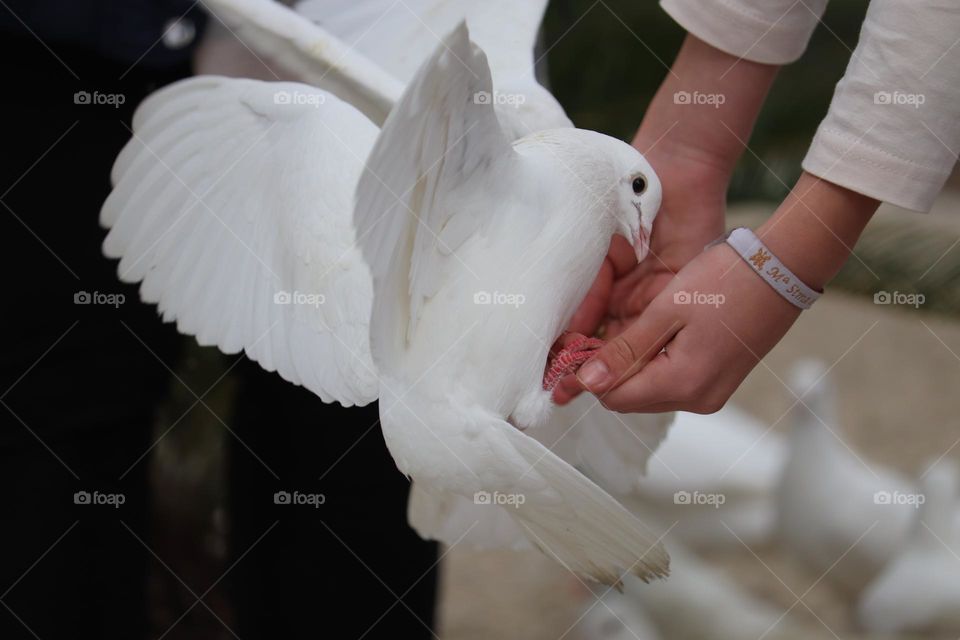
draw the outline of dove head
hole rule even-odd
[[[579,212],[583,214],[584,208],[595,211],[598,204],[602,209],[604,218],[611,235],[623,235],[634,249],[639,263],[648,254],[653,223],[661,204],[661,186],[657,175],[643,156],[633,147],[620,140],[592,131],[570,128],[536,132],[518,143],[534,147],[541,145],[549,148],[545,156],[552,156],[560,165],[563,173],[576,172],[578,177],[569,181],[571,186],[584,192],[581,200],[573,197],[572,201],[583,203]]]
[[[635,148],[618,140],[610,139],[614,143],[612,152],[616,153],[615,167],[619,178],[615,190],[617,200],[615,214],[618,224],[618,230],[631,244],[634,249],[638,262],[642,261],[649,253],[653,222],[659,210],[662,197],[661,185],[658,177],[647,161]]]
[[[580,213],[586,208],[594,211],[599,204],[611,235],[623,235],[634,249],[638,262],[644,259],[649,251],[653,223],[661,203],[661,187],[659,179],[651,166],[636,149],[622,141],[594,131],[571,128],[537,131],[518,141],[514,147],[519,151],[537,153],[545,160],[552,160],[559,164],[563,173],[576,172],[578,178],[568,181],[569,186],[584,192],[581,199],[564,194],[568,201],[583,202]],[[539,154],[538,149],[545,149],[545,153]]]

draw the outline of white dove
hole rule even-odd
[[[304,81],[331,91],[361,109],[379,124],[439,40],[439,36],[466,20],[472,38],[487,54],[493,81],[493,93],[478,92],[474,99],[491,101],[506,136],[512,141],[537,130],[573,126],[556,99],[535,79],[533,50],[548,0],[484,0],[405,0],[303,0],[292,9],[272,0],[205,0],[205,5],[232,29],[240,42],[240,57],[252,47]],[[530,434],[614,495],[630,494],[673,419],[673,414],[619,416],[604,409],[594,398],[585,398],[556,409],[548,425]],[[491,546],[494,540],[506,541],[496,516],[483,527],[475,526],[477,512],[471,504],[460,504],[451,511],[455,498],[440,504],[419,503],[425,509],[411,509],[411,518],[421,535],[448,542],[468,540],[478,546]],[[514,532],[521,539],[506,546],[522,546],[523,534]],[[492,540],[484,537],[492,530],[498,531]]]
[[[143,282],[140,295],[200,342],[233,354],[241,349],[267,369],[345,406],[379,399],[384,438],[401,471],[436,498],[490,496],[491,507],[508,513],[532,543],[584,577],[616,585],[623,570],[645,579],[666,574],[668,558],[655,536],[609,495],[522,430],[544,423],[552,406],[542,381],[549,350],[589,287],[614,233],[625,236],[643,259],[660,199],[659,180],[641,155],[629,145],[600,134],[571,128],[539,132],[511,143],[490,103],[474,96],[493,89],[486,58],[461,23],[415,75],[380,132],[364,116],[326,92],[306,85],[204,77],[188,80],[158,92],[142,105],[134,118],[134,138],[118,159],[112,176],[116,187],[104,206],[101,219],[111,229],[103,247],[108,256],[119,257],[121,279]]]
[[[952,460],[940,460],[929,468],[922,482],[924,501],[920,508],[919,518],[903,550],[887,564],[876,580],[867,587],[858,606],[858,616],[862,626],[871,632],[885,634],[908,633],[943,633],[955,637],[960,631],[960,534],[954,516],[957,505],[958,468]]]
[[[671,556],[672,571],[670,578],[643,589],[636,580],[626,579],[623,594],[608,593],[608,598],[628,601],[647,612],[663,637],[673,640],[730,640],[759,639],[782,640],[798,638],[809,638],[813,635],[798,627],[787,611],[755,596],[729,577],[720,569],[711,565],[675,541],[668,541],[667,546]]]
[[[787,459],[778,490],[778,531],[785,546],[814,570],[854,595],[870,582],[902,545],[916,517],[915,505],[897,501],[895,497],[917,493],[912,483],[896,471],[877,465],[868,465],[838,438],[833,431],[837,424],[833,390],[825,363],[813,360],[803,360],[792,371],[794,390],[801,399],[792,410],[793,422],[789,438]]]
[[[670,534],[696,550],[739,547],[743,544],[763,544],[775,533],[777,517],[777,495],[780,478],[786,463],[787,449],[783,437],[731,402],[717,413],[708,415],[678,412],[666,438],[651,459],[646,477],[639,480],[637,506],[655,512],[663,522],[676,523]],[[632,508],[635,502],[624,498],[625,505]]]
[[[447,33],[461,21],[467,22],[472,38],[487,54],[493,81],[493,93],[480,92],[475,98],[490,99],[507,137],[512,141],[537,130],[573,126],[556,99],[535,79],[533,51],[548,0],[484,0],[405,0],[304,0],[296,4],[295,11],[273,0],[205,0],[205,6],[233,30],[233,35],[222,29],[222,39],[236,41],[235,59],[246,57],[255,70],[262,65],[250,53],[251,46],[299,79],[331,91],[362,110],[380,125],[402,90],[439,40],[438,34]],[[591,398],[557,408],[548,425],[531,434],[567,461],[583,469],[596,483],[616,495],[630,493],[645,470],[648,459],[665,435],[674,414],[635,414],[623,417],[609,412]],[[424,517],[429,514],[440,518],[436,505],[418,513],[418,531],[431,538],[435,531],[464,531],[477,520],[448,522]],[[468,539],[478,538],[488,527],[477,527]],[[462,504],[464,513],[473,513],[471,506]],[[462,539],[458,536],[440,539],[449,542]]]
[[[482,95],[492,103],[510,141],[538,130],[573,126],[558,102],[535,78],[533,53],[547,0],[404,0],[303,0],[292,9],[271,0],[204,0],[204,5],[231,28],[243,42],[304,82],[326,89],[360,109],[379,126],[404,88],[438,43],[441,35],[451,32],[462,20],[467,23],[473,41],[486,52],[493,79],[493,90]]]

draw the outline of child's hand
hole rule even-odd
[[[707,413],[718,410],[765,354],[781,339],[801,312],[761,279],[728,245],[721,244],[694,257],[648,304],[645,299],[648,289],[627,275],[611,286],[610,315],[618,320],[608,325],[607,344],[573,376],[564,377],[554,394],[557,401],[564,402],[583,389],[594,393],[608,409],[626,412],[654,412],[680,410]],[[839,270],[879,202],[804,173],[778,211],[757,232],[772,252],[809,286],[820,289]]]
[[[779,341],[799,315],[800,310],[785,300],[752,271],[729,246],[718,245],[689,262],[650,304],[623,318],[623,326],[594,357],[579,370],[576,377],[563,380],[565,390],[585,389],[595,394],[607,408],[623,412],[655,412],[680,410],[708,413],[718,410],[763,356]]]

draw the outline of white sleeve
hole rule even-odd
[[[759,63],[780,65],[792,62],[801,56],[827,4],[826,0],[681,0],[660,0],[661,7],[679,24],[690,33],[714,47],[732,55]]]
[[[960,4],[955,0],[915,0],[906,4],[898,0],[872,0],[857,45],[845,73],[836,88],[828,114],[819,128],[802,166],[807,172],[873,198],[918,211],[928,211],[956,162],[960,144]]]

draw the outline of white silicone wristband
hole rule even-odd
[[[805,284],[782,263],[777,258],[749,228],[736,228],[727,235],[726,241],[762,279],[789,302],[801,309],[809,309],[822,293],[815,290]]]

